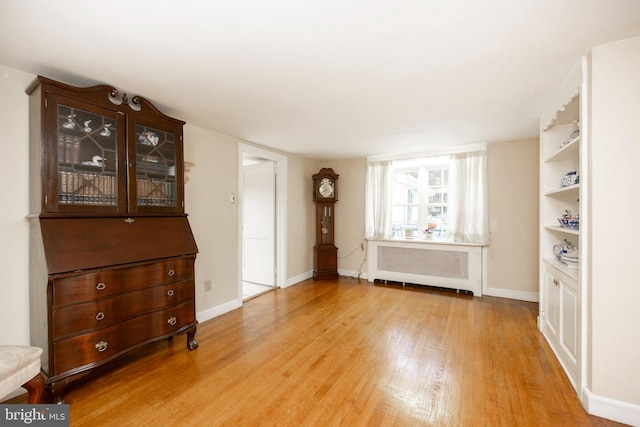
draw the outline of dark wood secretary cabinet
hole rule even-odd
[[[121,96],[115,88],[105,85],[77,88],[39,76],[27,90],[30,97],[30,195],[31,262],[30,287],[32,344],[44,349],[42,370],[53,402],[62,402],[67,385],[122,355],[145,344],[186,333],[188,350],[197,349],[196,334],[194,267],[197,248],[184,208],[182,121],[164,115],[144,98]]]

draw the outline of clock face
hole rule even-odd
[[[320,181],[319,192],[322,197],[328,198],[333,196],[334,192],[334,186],[333,182],[329,179],[328,178],[324,178]]]

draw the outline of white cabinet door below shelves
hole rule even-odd
[[[575,385],[578,374],[579,347],[579,322],[580,314],[577,281],[545,261],[544,269],[543,310],[543,332],[564,368],[571,382]]]
[[[578,324],[579,318],[577,284],[570,280],[561,281],[560,290],[560,319],[559,344],[564,357],[567,362],[567,366],[572,372],[573,376],[577,375],[578,343]]]
[[[544,320],[543,331],[549,341],[556,342],[558,333],[559,309],[559,301],[560,297],[559,288],[559,283],[550,272],[548,268],[544,268],[544,285],[545,283],[543,306],[543,322]]]

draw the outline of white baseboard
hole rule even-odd
[[[313,271],[309,271],[307,272],[287,279],[285,287],[289,287],[304,281],[313,277]],[[341,276],[349,277],[358,278],[358,272],[356,271],[339,269],[337,273]],[[360,273],[360,279],[367,280],[367,273]]]
[[[313,277],[313,271],[309,271],[307,272],[287,279],[285,287],[292,286]],[[358,278],[358,272],[356,271],[339,269],[337,273],[341,276],[351,277]],[[360,279],[367,280],[367,273],[360,273]]]
[[[196,318],[198,322],[204,322],[238,308],[242,307],[243,303],[242,299],[236,299],[225,303],[196,313]],[[294,285],[312,277],[314,272],[310,271],[301,275],[287,279],[286,283],[284,287],[288,287]]]
[[[539,293],[537,292],[520,291],[498,288],[488,288],[483,291],[484,295],[488,296],[492,296],[525,301],[532,302],[539,302]]]
[[[353,270],[349,270],[339,269],[338,272],[339,275],[342,276],[361,279],[365,280],[369,279],[366,273],[357,273],[359,272]]]
[[[285,284],[284,286],[285,288],[296,284],[313,277],[313,271],[309,271],[307,272],[297,276],[292,277],[287,279]]]
[[[212,308],[196,313],[196,318],[198,322],[204,322],[233,310],[242,306],[242,300],[236,299]]]
[[[588,388],[583,388],[582,392],[583,396],[583,403],[586,403],[586,409],[589,414],[604,418],[621,423],[627,424],[633,426],[640,426],[640,405],[636,405],[620,401],[613,399],[595,395]]]

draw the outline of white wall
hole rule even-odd
[[[339,176],[337,183],[338,187],[338,201],[335,206],[336,223],[335,228],[335,243],[338,248],[338,270],[341,275],[358,277],[358,273],[363,273],[362,278],[366,278],[366,244],[362,247],[364,240],[364,222],[365,186],[367,162],[365,158],[337,160],[321,164],[316,173],[323,167],[333,168]]]
[[[640,239],[640,223],[635,216],[640,210],[640,197],[638,189],[640,182],[640,37],[594,48],[592,54],[591,191],[591,243],[592,255],[590,308],[592,332],[590,349],[592,372],[586,376],[594,395],[640,405],[640,335],[637,329],[640,324],[640,283],[638,270],[640,259],[637,243]],[[640,414],[640,407],[635,410]],[[640,415],[635,421],[640,422]]]
[[[195,278],[196,290],[196,309],[200,321],[212,317],[201,313],[235,301],[235,306],[239,306],[237,287],[238,283],[237,253],[238,247],[238,236],[237,205],[230,202],[229,193],[237,193],[237,143],[235,139],[224,135],[187,124],[184,129],[184,161],[194,163],[187,176],[188,181],[185,185],[185,210],[189,215],[189,219],[199,250],[196,260]],[[204,280],[212,280],[212,290],[208,292],[204,291]]]
[[[487,250],[487,286],[485,294],[531,301],[538,301],[538,212],[539,150],[539,139],[521,141],[488,144],[489,230],[489,246]]]
[[[313,248],[315,244],[315,205],[312,199],[312,175],[319,171],[319,162],[295,156],[289,156],[288,165],[288,215],[287,219],[288,261],[287,267],[288,269],[289,285],[313,276]]]
[[[29,234],[28,223],[25,217],[29,213],[28,198],[29,193],[28,176],[29,131],[28,126],[28,97],[24,90],[36,76],[0,65],[0,140],[0,193],[3,199],[2,209],[0,209],[0,292],[0,344],[13,344],[26,345],[30,343],[29,322]]]
[[[237,183],[238,173],[238,143],[242,142],[228,136],[187,124],[184,129],[185,149],[185,161],[194,163],[185,186],[185,206],[199,250],[196,262],[195,280],[196,286],[196,308],[199,320],[204,321],[242,305],[239,289],[238,238],[238,204],[230,203],[229,193],[238,193]],[[314,233],[313,224],[313,203],[311,197],[311,184],[305,185],[314,172],[317,162],[280,152],[273,152],[287,156],[287,270],[285,282],[289,285],[294,284],[311,276],[313,268],[312,254]],[[204,292],[204,280],[212,280],[212,291]]]

